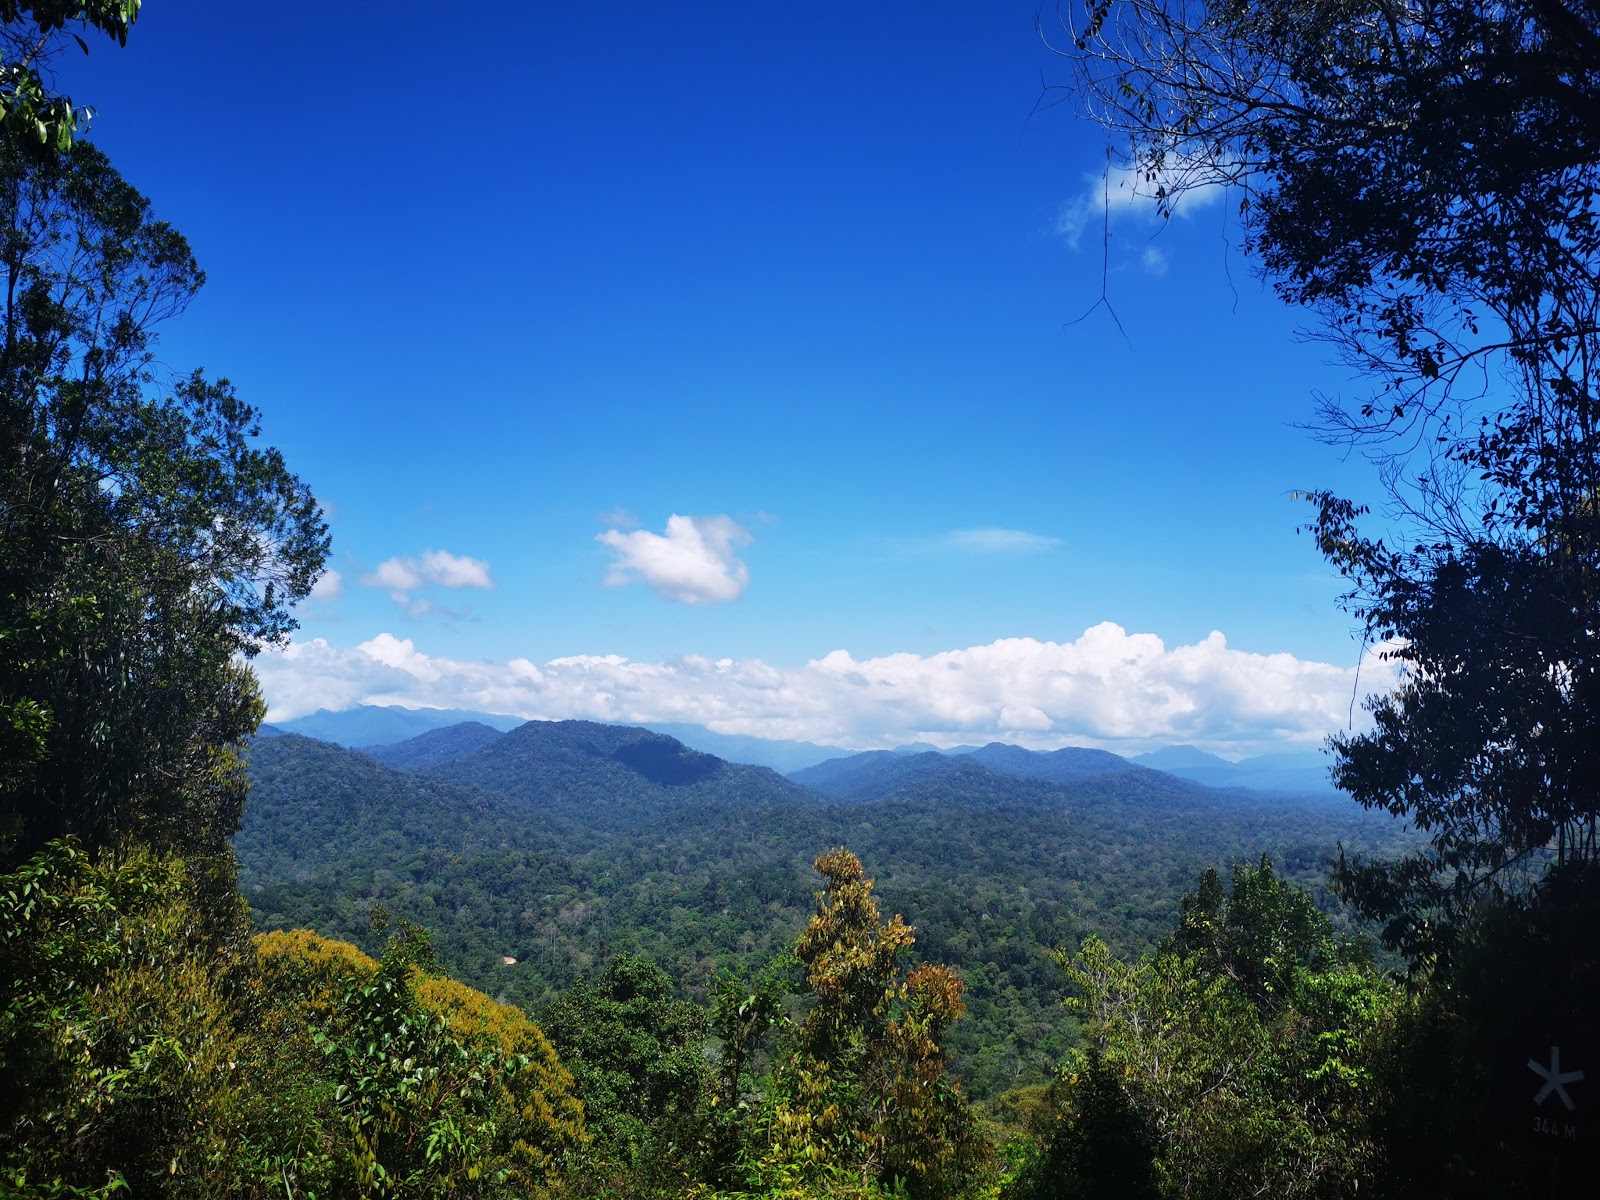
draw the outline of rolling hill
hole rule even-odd
[[[648,731],[583,722],[533,723],[494,738],[467,729],[453,736],[480,744],[434,763],[425,749],[453,740],[427,735],[395,757],[428,765],[402,772],[354,751],[293,736],[259,740],[252,750],[253,790],[236,846],[245,891],[263,928],[305,926],[376,948],[366,923],[376,904],[434,929],[440,959],[451,972],[494,995],[532,1006],[618,949],[643,950],[701,996],[718,969],[766,961],[788,949],[810,913],[817,882],[809,863],[830,846],[849,845],[877,878],[880,901],[918,927],[917,954],[962,969],[972,1016],[953,1030],[953,1045],[973,1092],[989,1095],[1021,1078],[1043,1078],[1071,1036],[1051,951],[1096,931],[1126,954],[1149,946],[1170,928],[1181,896],[1204,868],[1272,854],[1287,876],[1317,887],[1336,844],[1391,851],[1402,834],[1389,819],[1324,803],[1264,802],[1260,796],[1210,789],[1148,769],[1115,770],[1061,783],[1003,775],[964,755],[915,754],[868,757],[871,789],[858,777],[837,801],[759,768],[726,763]]]

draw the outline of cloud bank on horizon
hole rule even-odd
[[[616,655],[582,655],[536,664],[527,659],[468,662],[432,656],[386,632],[347,651],[318,638],[261,653],[254,662],[274,721],[288,720],[323,708],[337,710],[364,704],[467,709],[539,719],[585,719],[622,724],[693,723],[722,733],[870,748],[920,741],[949,745],[1000,740],[1040,749],[1089,744],[1134,753],[1160,744],[1189,743],[1220,753],[1254,753],[1314,745],[1349,722],[1353,701],[1393,687],[1396,670],[1377,647],[1355,668],[1235,650],[1218,631],[1196,644],[1168,648],[1157,635],[1133,633],[1106,621],[1069,643],[1017,638],[926,656],[904,653],[860,660],[838,649],[799,668],[781,669],[760,661],[688,656],[664,662],[635,662]]]

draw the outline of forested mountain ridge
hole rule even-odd
[[[354,847],[369,855],[389,855],[398,868],[410,852],[420,848],[463,856],[511,846],[526,846],[558,836],[564,843],[583,836],[584,830],[548,816],[531,823],[524,805],[499,793],[399,770],[376,762],[362,753],[292,733],[254,741],[248,761],[253,793],[233,845],[240,862],[240,886],[248,894],[266,881],[307,880],[346,867]]]
[[[966,757],[1002,774],[1060,782],[1088,778],[1099,775],[1135,771],[1141,769],[1125,758],[1105,750],[1071,747],[1046,752],[1034,751],[1006,743],[992,742],[969,753]]]
[[[1205,867],[1273,855],[1289,878],[1318,887],[1338,843],[1381,851],[1400,835],[1388,818],[1210,789],[1139,767],[1060,784],[999,774],[964,755],[881,753],[866,760],[884,768],[871,787],[831,799],[782,780],[783,791],[753,803],[737,790],[741,782],[771,788],[773,773],[710,760],[645,730],[578,722],[537,722],[444,764],[468,779],[509,778],[509,791],[442,778],[437,768],[401,772],[373,763],[364,754],[289,736],[258,742],[252,752],[253,797],[236,844],[245,891],[263,928],[305,927],[377,948],[366,924],[375,905],[434,928],[440,959],[454,974],[494,995],[533,1007],[621,950],[645,952],[701,998],[716,970],[763,963],[782,953],[806,924],[814,891],[813,858],[829,846],[849,845],[872,861],[883,903],[917,927],[916,957],[962,970],[970,1013],[950,1034],[959,1070],[980,1097],[1049,1073],[1072,1031],[1051,952],[1093,932],[1128,954],[1153,946],[1172,924],[1182,892]],[[438,737],[431,733],[386,753],[412,754]]]
[[[546,814],[573,820],[589,828],[618,832],[677,810],[709,804],[795,804],[816,800],[815,795],[767,768],[727,762],[712,755],[691,750],[675,739],[641,728],[582,721],[530,721],[470,751],[422,768],[432,776],[504,793]]]
[[[469,721],[442,727],[399,742],[356,747],[361,752],[381,763],[401,769],[414,770],[435,766],[480,749],[506,735],[503,731],[477,721]]]
[[[967,781],[980,791],[990,787],[985,777],[996,776],[1012,780],[1064,785],[1116,778],[1121,796],[1145,795],[1158,802],[1186,804],[1231,803],[1244,799],[1237,791],[1218,790],[1165,772],[1139,766],[1106,751],[1071,748],[1041,753],[1002,743],[993,743],[970,753],[885,751],[870,751],[838,758],[790,774],[789,778],[839,801],[864,802],[894,796],[904,785],[931,780]]]

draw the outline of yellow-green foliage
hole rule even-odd
[[[0,881],[0,998],[0,1094],[0,1192],[31,1195],[128,1185],[138,1194],[158,1184],[164,1195],[204,1197],[238,1189],[251,1170],[234,1149],[256,1123],[258,1106],[227,990],[231,968],[228,953],[208,941],[185,891],[190,883],[180,863],[140,853],[95,864],[72,845],[57,843]]]
[[[539,1029],[521,1012],[451,979],[430,976],[412,963],[387,955],[381,964],[351,945],[299,929],[256,937],[261,1026],[290,1055],[323,1076],[330,1093],[324,1123],[332,1142],[327,1175],[334,1189],[374,1196],[514,1194],[547,1181],[558,1158],[587,1141],[581,1104],[572,1096],[572,1079]]]
[[[425,976],[417,984],[416,997],[424,1009],[442,1018],[452,1033],[463,1040],[492,1046],[504,1055],[524,1063],[521,1071],[503,1076],[507,1099],[516,1107],[523,1120],[548,1133],[543,1150],[521,1142],[519,1150],[536,1158],[542,1168],[550,1164],[552,1151],[562,1145],[587,1142],[582,1104],[573,1096],[573,1080],[542,1031],[517,1007],[496,1003],[486,995],[449,977]]]
[[[571,1079],[542,1033],[520,1012],[450,980],[429,978],[401,956],[377,962],[353,947],[303,931],[264,935],[245,947],[214,938],[205,886],[181,862],[140,853],[95,862],[71,844],[56,843],[0,883],[0,1196],[28,1198],[117,1192],[168,1197],[525,1197],[549,1182],[558,1158],[588,1141]]]
[[[524,1054],[541,1059],[561,1071],[554,1051],[540,1029],[517,1007],[497,1003],[484,994],[448,977],[424,976],[417,983],[417,998],[426,1009],[444,1018],[454,1033],[463,1037],[479,1039],[493,1044],[507,1054]]]
[[[257,934],[253,940],[264,975],[279,972],[282,978],[318,985],[342,984],[352,976],[372,977],[379,963],[350,943],[326,938],[308,930],[298,929]]]
[[[379,963],[350,943],[325,938],[305,929],[258,934],[253,938],[258,964],[256,982],[260,995],[277,1017],[292,1016],[291,1026],[304,1029],[330,1019],[352,981],[369,982],[377,972]]]
[[[828,886],[817,898],[816,913],[796,944],[795,956],[803,965],[814,1002],[778,1075],[778,1094],[766,1117],[772,1152],[763,1160],[766,1169],[793,1170],[802,1194],[830,1175],[889,1185],[898,1180],[910,1197],[947,1197],[970,1192],[984,1150],[959,1085],[946,1078],[941,1037],[963,1010],[961,980],[950,968],[925,964],[905,975],[899,959],[914,941],[913,931],[898,914],[883,923],[870,880],[856,856],[841,847],[817,858],[815,867]]]

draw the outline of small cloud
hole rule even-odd
[[[1159,225],[1161,218],[1157,210],[1156,194],[1161,188],[1171,192],[1185,185],[1185,176],[1194,174],[1179,167],[1153,180],[1147,179],[1144,172],[1118,167],[1111,170],[1109,176],[1099,172],[1084,173],[1084,189],[1062,205],[1058,213],[1055,231],[1072,250],[1078,250],[1086,231],[1103,229],[1107,222],[1114,225],[1129,217],[1139,217],[1148,225]],[[1173,215],[1181,216],[1220,201],[1224,187],[1213,183],[1198,183],[1186,186],[1181,203],[1174,206]]]
[[[414,598],[404,591],[392,591],[390,595],[390,600],[409,615],[415,617],[421,617],[429,615],[433,610],[433,602],[419,598]]]
[[[921,554],[955,553],[988,555],[1040,553],[1056,549],[1063,545],[1062,539],[1026,531],[996,527],[986,527],[952,531],[939,535],[903,543],[900,548],[902,553]]]
[[[672,514],[663,536],[642,530],[625,533],[614,528],[595,537],[617,555],[604,580],[608,586],[620,586],[641,580],[660,596],[687,605],[706,605],[737,600],[749,584],[748,568],[735,552],[753,541],[747,529],[726,516],[691,517]]]
[[[429,615],[458,616],[424,598],[414,597],[411,593],[428,586],[456,589],[467,588],[492,589],[494,585],[490,573],[490,566],[486,561],[441,550],[430,550],[418,557],[396,556],[384,561],[373,571],[363,576],[361,582],[366,586],[388,590],[392,601],[410,616],[417,617]]]
[[[1141,263],[1145,271],[1149,274],[1157,277],[1164,276],[1167,272],[1169,264],[1169,257],[1163,250],[1154,246],[1148,246],[1144,251],[1141,257]]]
[[[366,586],[386,588],[392,591],[412,591],[429,584],[449,588],[469,588],[492,589],[494,585],[490,576],[490,566],[486,561],[441,551],[427,551],[419,558],[397,556],[386,560],[361,580]]]
[[[422,586],[423,580],[411,560],[392,558],[382,563],[372,572],[362,578],[363,584],[370,587],[380,587],[398,591],[407,591]]]
[[[1063,544],[1060,538],[1019,530],[991,527],[977,529],[952,531],[941,539],[947,548],[972,553],[1035,553],[1055,549]]]
[[[490,589],[494,586],[489,573],[489,565],[486,561],[465,556],[457,556],[444,551],[430,551],[423,555],[422,563],[428,582],[447,588],[467,588]]]
[[[325,603],[339,599],[343,594],[344,579],[340,571],[330,569],[322,572],[308,595],[311,600]]]
[[[636,513],[625,507],[618,507],[597,515],[599,523],[610,526],[632,529],[640,526],[640,521]]]

